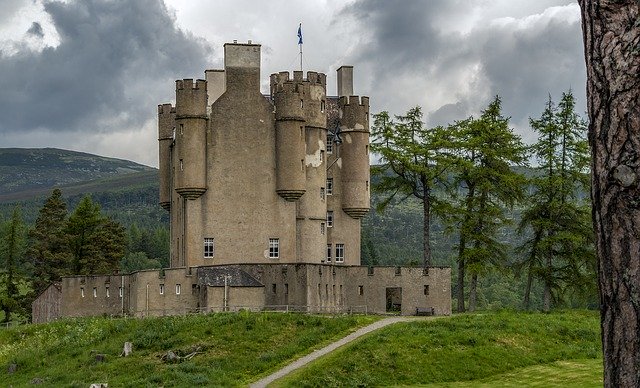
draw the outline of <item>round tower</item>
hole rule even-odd
[[[370,192],[369,139],[369,97],[341,96],[339,103],[341,116],[340,135],[343,139],[341,146],[342,172],[341,176],[342,192],[342,209],[351,217],[357,219],[362,218],[370,209]]]
[[[192,79],[176,80],[176,102],[175,115],[176,131],[175,138],[176,166],[174,166],[175,176],[175,190],[183,197],[189,199],[196,199],[206,191],[206,133],[208,117],[206,113],[207,107],[207,85],[205,80],[197,80],[194,84]]]
[[[297,201],[305,192],[306,173],[305,164],[305,129],[303,93],[301,85],[290,81],[288,72],[283,72],[271,75],[271,94],[274,100],[275,107],[276,151],[276,192],[287,201]]]
[[[164,104],[158,106],[159,164],[159,203],[165,210],[170,210],[171,198],[171,147],[173,140],[173,133],[175,130],[175,108],[170,104]]]

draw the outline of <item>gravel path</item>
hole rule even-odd
[[[356,331],[337,341],[332,343],[321,349],[316,350],[309,354],[299,359],[270,375],[250,385],[251,388],[263,388],[272,382],[311,362],[364,335],[371,332],[394,323],[407,321],[433,319],[432,317],[427,318],[423,317],[412,317],[403,316],[399,317],[392,317],[383,319],[361,328]]]

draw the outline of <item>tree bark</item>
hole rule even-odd
[[[527,281],[524,295],[523,306],[525,310],[529,310],[530,308],[530,297],[533,279],[533,275],[532,266],[533,266],[532,262],[529,266],[527,276]]]
[[[421,181],[424,192],[423,205],[423,268],[426,269],[431,266],[431,257],[430,234],[430,224],[431,204],[431,200],[429,183],[426,177],[422,175]]]
[[[601,321],[604,361],[604,386],[609,387],[640,387],[640,148],[640,21],[637,0],[579,0],[582,14],[585,55],[587,70],[587,95],[589,118],[589,137],[592,154],[592,211],[596,240],[601,308]]]
[[[464,295],[465,273],[465,261],[463,257],[465,246],[465,237],[463,233],[460,233],[459,249],[458,268],[457,291],[457,312],[461,313],[465,311],[465,299]]]
[[[477,303],[477,287],[478,275],[475,273],[473,273],[471,278],[469,290],[469,305],[468,310],[473,313],[476,309]]]

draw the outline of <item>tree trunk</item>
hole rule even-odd
[[[532,272],[533,263],[530,263],[528,270],[527,277],[527,281],[524,295],[523,306],[525,310],[529,310],[530,308],[530,297],[533,279],[533,270]]]
[[[640,387],[640,178],[640,21],[637,1],[579,0],[582,12],[583,32],[587,70],[587,95],[589,118],[589,136],[592,155],[592,211],[596,240],[601,308],[601,320],[604,362],[604,386],[609,387]]]
[[[423,209],[423,268],[426,269],[431,266],[431,258],[430,235],[430,219],[431,201],[429,183],[424,175],[421,179],[422,187],[424,188]]]
[[[458,266],[457,292],[457,312],[461,313],[465,311],[465,299],[464,295],[465,273],[465,262],[463,257],[463,253],[465,248],[465,237],[463,233],[460,233],[459,249]]]
[[[469,294],[469,311],[473,313],[476,309],[477,303],[477,287],[478,275],[474,273],[471,278]]]

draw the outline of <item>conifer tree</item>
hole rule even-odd
[[[382,210],[396,199],[401,201],[413,196],[421,202],[423,219],[423,268],[431,267],[431,255],[430,234],[431,218],[433,211],[437,212],[442,200],[434,195],[434,189],[438,183],[446,180],[446,173],[452,162],[450,156],[446,151],[448,138],[446,132],[442,127],[426,128],[422,120],[422,112],[420,107],[414,107],[402,116],[396,116],[394,122],[390,118],[388,112],[384,112],[374,115],[374,124],[372,128],[372,137],[371,150],[381,156],[381,164],[372,169],[373,173],[379,177],[378,183],[373,186],[374,190],[388,194],[378,207],[378,210]]]
[[[26,229],[21,217],[19,208],[17,206],[13,211],[11,220],[6,222],[2,226],[0,244],[0,255],[2,266],[2,270],[4,291],[0,297],[0,307],[4,313],[4,318],[5,322],[10,322],[12,314],[21,311],[21,299],[18,284],[20,276],[20,267],[24,260],[24,256],[26,248]]]
[[[584,193],[588,186],[588,150],[585,135],[585,123],[575,112],[575,99],[570,91],[563,94],[561,101],[556,108],[550,96],[540,119],[530,119],[530,125],[539,135],[538,142],[533,145],[532,150],[538,162],[537,174],[530,181],[533,192],[528,201],[529,206],[525,209],[519,227],[520,233],[530,233],[530,238],[526,240],[520,250],[525,253],[525,260],[519,265],[527,270],[527,286],[524,299],[525,308],[529,307],[529,295],[534,278],[538,278],[543,283],[543,311],[549,311],[554,300],[558,302],[565,291],[572,290],[583,292],[593,291],[595,283],[593,245],[588,202],[578,197],[579,193]]]
[[[507,246],[498,240],[498,231],[510,222],[505,212],[505,207],[511,207],[523,198],[525,178],[512,167],[524,164],[527,155],[526,149],[521,140],[509,127],[509,118],[504,117],[501,112],[501,100],[497,95],[478,119],[471,118],[461,121],[449,128],[456,141],[458,164],[455,180],[464,193],[457,208],[458,212],[457,222],[459,228],[458,261],[457,308],[459,312],[465,311],[464,300],[464,285],[467,270],[470,275],[469,310],[474,311],[476,307],[478,276],[486,272],[491,266],[501,268],[508,262]]]
[[[62,197],[60,189],[54,189],[40,210],[34,226],[29,230],[29,244],[28,255],[32,269],[32,285],[36,296],[53,282],[59,280],[61,276],[71,274],[71,256],[68,245],[65,231],[67,214],[67,207]]]

